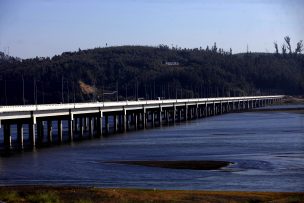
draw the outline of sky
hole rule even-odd
[[[0,0],[0,51],[4,52],[16,57],[25,58],[54,56],[66,51],[75,51],[81,49],[110,46],[131,45],[142,45],[155,46],[163,44],[185,48],[206,48],[207,45],[211,46],[216,42],[218,47],[228,51],[232,47],[233,53],[246,52],[247,48],[252,52],[274,52],[273,44],[276,40],[281,47],[285,36],[290,36],[293,49],[297,42],[304,39],[304,0]]]

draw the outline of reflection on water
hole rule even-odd
[[[173,189],[237,190],[297,191],[304,191],[304,114],[281,112],[252,112],[247,113],[229,114],[200,120],[196,120],[171,127],[167,127],[118,135],[98,140],[87,141],[70,145],[38,150],[36,153],[25,153],[7,158],[0,158],[0,185],[29,184],[74,185],[80,185],[106,187],[123,187]],[[171,169],[110,163],[117,160],[121,161],[126,160],[216,160],[233,162],[233,164],[221,170],[211,170],[207,171]]]

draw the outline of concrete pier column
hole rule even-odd
[[[73,142],[73,118],[71,115],[68,120],[68,138],[69,142]]]
[[[76,116],[74,119],[74,129],[75,135],[78,131],[78,119]]]
[[[94,135],[94,121],[93,117],[89,116],[91,117],[88,117],[89,132],[89,137],[92,139]]]
[[[62,134],[62,120],[60,119],[58,119],[57,123],[58,137],[58,141],[57,139],[58,143],[58,144],[62,144],[62,139],[63,141]]]
[[[206,102],[204,110],[204,117],[208,117],[208,104]]]
[[[194,109],[193,105],[190,109],[190,117],[189,115],[190,119],[190,120],[194,119]]]
[[[20,122],[18,122],[17,125],[17,138],[18,146],[18,150],[23,150],[24,148],[24,139],[23,128],[23,124]]]
[[[36,125],[33,118],[32,120],[31,118],[31,122],[29,124],[29,136],[30,148],[34,149],[36,146],[36,141],[35,143],[36,139],[35,131]]]
[[[105,134],[109,134],[109,115],[107,114],[105,114]]]
[[[6,151],[10,151],[12,148],[12,144],[11,131],[11,127],[9,123],[5,123],[4,126],[4,147]]]
[[[97,135],[98,137],[102,137],[102,132],[103,134],[102,130],[103,132],[103,122],[102,124],[103,120],[102,117],[103,119],[103,113],[101,111],[98,113],[97,120]]]
[[[43,144],[44,130],[43,121],[37,121],[37,136],[38,146],[41,146]]]
[[[84,132],[83,117],[80,117],[79,120],[79,139],[83,139]]]
[[[187,121],[188,119],[188,107],[189,106],[185,105],[184,110],[184,120]]]
[[[178,121],[181,122],[182,120],[182,109],[179,108],[178,111]]]
[[[84,131],[85,133],[88,129],[88,120],[86,116],[83,118],[83,121]]]
[[[114,114],[113,117],[113,126],[114,124],[113,129],[114,133],[117,133],[118,129],[118,116],[115,112]]]
[[[216,105],[217,104],[213,103],[213,115],[216,115]]]
[[[126,119],[127,117],[127,130],[128,132],[131,128],[132,118],[132,113],[129,114],[128,113]]]
[[[52,130],[53,132],[52,122],[53,121],[49,120],[47,122],[47,134],[48,144],[51,144],[52,142]]]
[[[142,114],[142,128],[145,129],[146,129],[147,120],[146,122],[147,119],[146,116],[146,111],[147,110],[143,109]]]
[[[170,113],[168,109],[166,110],[165,111],[165,119],[167,124],[171,123],[170,122]]]
[[[126,110],[123,110],[122,114],[123,126],[123,131],[126,132],[127,130],[127,121],[128,123],[127,118],[127,114]]]
[[[224,111],[223,110],[224,107],[222,102],[220,102],[220,114],[223,114]]]
[[[177,111],[175,106],[174,105],[172,115],[173,118],[172,119],[174,125],[176,122],[176,111]]]
[[[123,114],[120,112],[119,111],[118,118],[118,126],[119,132],[123,132]]]
[[[151,113],[151,118],[152,126],[154,129],[155,125],[155,113],[153,110]]]
[[[134,125],[134,129],[137,130],[138,130],[138,112],[135,112],[134,115],[133,120],[134,118],[134,123],[133,121]]]
[[[162,126],[163,117],[162,116],[163,112],[162,114],[163,110],[161,106],[158,110],[158,118],[159,126]],[[155,127],[154,125],[153,127]]]

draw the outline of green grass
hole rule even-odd
[[[39,192],[41,193],[32,194],[27,196],[26,198],[29,202],[34,203],[60,203],[60,199],[58,195],[54,192]]]
[[[13,191],[0,191],[0,200],[8,203],[14,202],[18,202],[20,199],[20,197],[17,192]]]
[[[287,201],[289,203],[299,203],[304,202],[304,198],[299,196],[292,196],[288,198]]]

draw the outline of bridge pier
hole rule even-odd
[[[80,116],[79,121],[79,139],[82,140],[84,135],[84,128],[83,121],[83,117]]]
[[[89,137],[91,140],[94,136],[94,125],[95,121],[94,123],[94,118],[91,116],[88,117],[89,131]]]
[[[103,127],[103,123],[102,125],[103,121],[103,116],[102,112],[99,112],[98,116],[97,117],[97,135],[98,137],[102,137],[103,129],[102,130]]]
[[[133,124],[134,122],[134,129],[137,130],[138,128],[138,114],[135,110],[135,113],[133,115],[133,120],[134,118]]]
[[[4,126],[4,147],[6,152],[9,152],[12,148],[12,144],[11,131],[11,127],[9,123],[5,123],[3,124]]]
[[[52,122],[53,121],[49,120],[47,122],[47,128],[48,128],[47,132],[48,144],[52,144],[52,130],[53,132]]]
[[[84,128],[84,132],[87,132],[88,128],[88,125],[87,120],[88,122],[87,116],[85,116],[83,117],[84,123],[83,121]]]
[[[35,149],[36,145],[35,139],[36,140],[35,132],[36,124],[35,124],[33,119],[32,118],[29,124],[29,135],[30,147],[31,149]]]
[[[70,113],[68,120],[68,138],[69,142],[73,142],[74,138],[73,137],[73,127],[74,129],[73,122],[73,115]]]
[[[176,112],[177,110],[174,104],[173,109],[173,122],[174,126],[176,122]]]
[[[57,123],[58,137],[58,141],[57,139],[58,143],[58,144],[62,144],[63,139],[62,134],[62,120],[60,119],[58,119]]]
[[[163,115],[163,109],[160,107],[158,111],[158,116],[157,114],[158,118],[159,125],[161,128],[163,119],[162,113]],[[165,112],[164,113],[165,115]]]
[[[184,110],[183,108],[184,112],[184,121],[187,121],[188,119],[188,105],[185,105]]]
[[[42,120],[38,120],[37,123],[37,144],[38,146],[42,146],[43,142],[43,132],[44,134],[43,122]]]
[[[24,148],[24,138],[23,129],[23,125],[21,121],[20,120],[17,124],[17,136],[18,150],[22,151]]]

